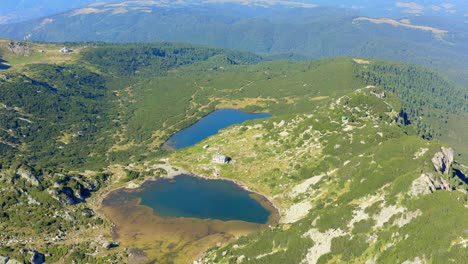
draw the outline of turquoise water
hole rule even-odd
[[[164,145],[168,147],[178,149],[194,145],[208,137],[216,134],[219,130],[235,124],[242,124],[244,121],[261,118],[271,117],[271,114],[265,113],[253,114],[255,113],[248,113],[233,109],[220,109],[209,114],[193,125],[185,129],[178,132],[169,138],[169,139]]]
[[[207,219],[215,219],[224,221],[235,220],[264,224],[266,224],[271,213],[256,200],[251,197],[249,192],[241,188],[232,182],[224,180],[210,180],[187,175],[181,175],[171,179],[166,178],[145,182],[140,189],[130,191],[125,189],[118,190],[112,193],[102,203],[113,206],[118,206],[120,202],[129,201],[139,198],[141,199],[141,205],[147,206],[153,209],[155,214],[164,217],[179,217]]]

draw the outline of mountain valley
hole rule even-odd
[[[388,263],[402,262],[462,263],[466,257],[468,201],[468,152],[465,125],[468,118],[468,90],[430,69],[396,62],[356,57],[341,57],[302,61],[277,60],[247,52],[182,43],[157,43],[111,44],[95,42],[79,43],[43,43],[0,40],[0,55],[7,68],[0,71],[0,152],[0,208],[0,258],[28,262],[42,258],[48,263],[193,263],[327,263],[331,262]],[[119,238],[119,230],[134,230],[130,220],[123,226],[113,222],[103,210],[102,203],[108,193],[120,188],[138,189],[145,181],[189,173],[212,179],[229,179],[268,198],[279,210],[280,222],[258,231],[223,237],[199,237],[200,247],[177,239],[150,244],[147,239],[151,225]],[[192,146],[176,150],[162,149],[163,143],[176,132],[193,124],[214,110],[231,108],[253,113],[270,113],[272,117],[252,120],[228,127]],[[214,163],[212,159],[219,152],[233,159],[227,164]],[[129,214],[130,219],[139,217]]]

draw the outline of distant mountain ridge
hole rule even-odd
[[[59,13],[64,11],[82,7],[97,2],[114,2],[117,0],[76,0],[72,1],[54,0],[3,0],[1,4],[0,13],[0,24],[12,23],[34,19],[38,17],[42,17]]]
[[[387,16],[392,17],[428,15],[465,17],[468,13],[468,2],[461,0],[454,0],[442,2],[435,0],[424,1],[416,0],[410,2],[381,0],[374,1],[364,0],[357,0],[349,1],[339,0],[331,2],[326,0],[285,0],[281,1],[271,0],[181,0],[173,1],[161,0],[157,1],[153,0],[139,0],[131,2],[137,2],[141,4],[170,5],[207,4],[220,4],[233,3],[252,6],[259,6],[266,7],[279,5],[301,7],[332,6],[358,10],[366,15],[379,16]],[[122,0],[79,0],[73,1],[51,0],[3,0],[0,12],[0,24],[4,24],[13,23],[50,15],[77,8],[81,8],[90,5],[106,3],[123,2],[130,2]]]
[[[377,18],[367,17],[353,9],[331,8],[289,1],[245,1],[240,4],[230,3],[240,1],[211,1],[202,4],[190,1],[127,1],[115,4],[101,3],[48,17],[20,23],[0,26],[0,36],[12,39],[57,42],[105,41],[110,42],[141,42],[166,41],[185,42],[231,48],[269,55],[275,54],[275,58],[301,58],[308,59],[339,56],[371,57],[395,60],[422,65],[441,70],[461,83],[466,82],[468,69],[468,34],[461,20],[434,19],[422,16],[403,19]]]

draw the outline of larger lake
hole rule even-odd
[[[140,201],[139,205],[151,208],[156,215],[163,217],[180,217],[189,218],[212,219],[226,221],[236,220],[262,224],[268,223],[271,212],[264,207],[261,202],[257,199],[249,192],[243,189],[231,181],[223,180],[212,180],[186,175],[180,175],[172,179],[166,178],[145,182],[139,189],[135,190],[122,189],[112,193],[104,200],[104,204],[112,204],[136,200]]]
[[[221,109],[213,112],[204,117],[192,126],[182,130],[170,137],[168,141],[163,146],[176,149],[192,146],[208,137],[216,134],[219,130],[235,124],[240,124],[248,120],[271,117],[271,114],[265,113],[248,113],[233,109]]]
[[[247,191],[233,182],[225,180],[216,180],[186,175],[180,175],[173,178],[162,178],[152,181],[147,181],[140,187],[136,189],[123,188],[110,192],[103,200],[101,210],[113,223],[113,239],[119,241],[123,247],[142,250],[146,262],[165,263],[191,263],[203,252],[215,246],[227,243],[245,235],[276,225],[279,220],[279,212],[267,198],[259,194]]]

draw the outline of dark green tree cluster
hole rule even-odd
[[[403,103],[403,110],[400,114],[401,118],[409,117],[409,121],[416,125],[420,134],[429,139],[439,133],[426,119],[431,118],[447,119],[449,114],[468,113],[468,93],[433,71],[417,66],[390,62],[378,61],[369,65],[357,67],[355,71],[356,75],[363,80],[366,84],[380,86],[386,90],[395,93]]]
[[[25,157],[36,164],[44,167],[65,166],[79,167],[84,165],[101,164],[105,158],[104,154],[111,142],[111,138],[104,135],[113,131],[115,125],[111,120],[114,113],[111,95],[106,88],[106,82],[103,77],[82,67],[72,65],[63,66],[39,64],[30,66],[25,71],[28,75],[18,74],[10,77],[8,81],[0,82],[2,92],[0,101],[4,104],[1,108],[0,131],[2,154],[7,156],[19,150],[21,145],[27,146],[22,151]],[[65,135],[69,135],[69,142],[59,141]],[[88,157],[93,153],[97,154],[93,160]],[[2,158],[2,164],[9,161]]]
[[[177,67],[207,60],[218,55],[225,55],[224,63],[231,64],[249,64],[261,61],[261,57],[251,53],[215,48],[210,48],[185,44],[161,43],[156,44],[137,44],[111,45],[99,46],[84,53],[82,58],[86,61],[99,66],[107,72],[123,75],[133,75],[139,71],[148,72],[155,75],[163,73],[166,71]]]

